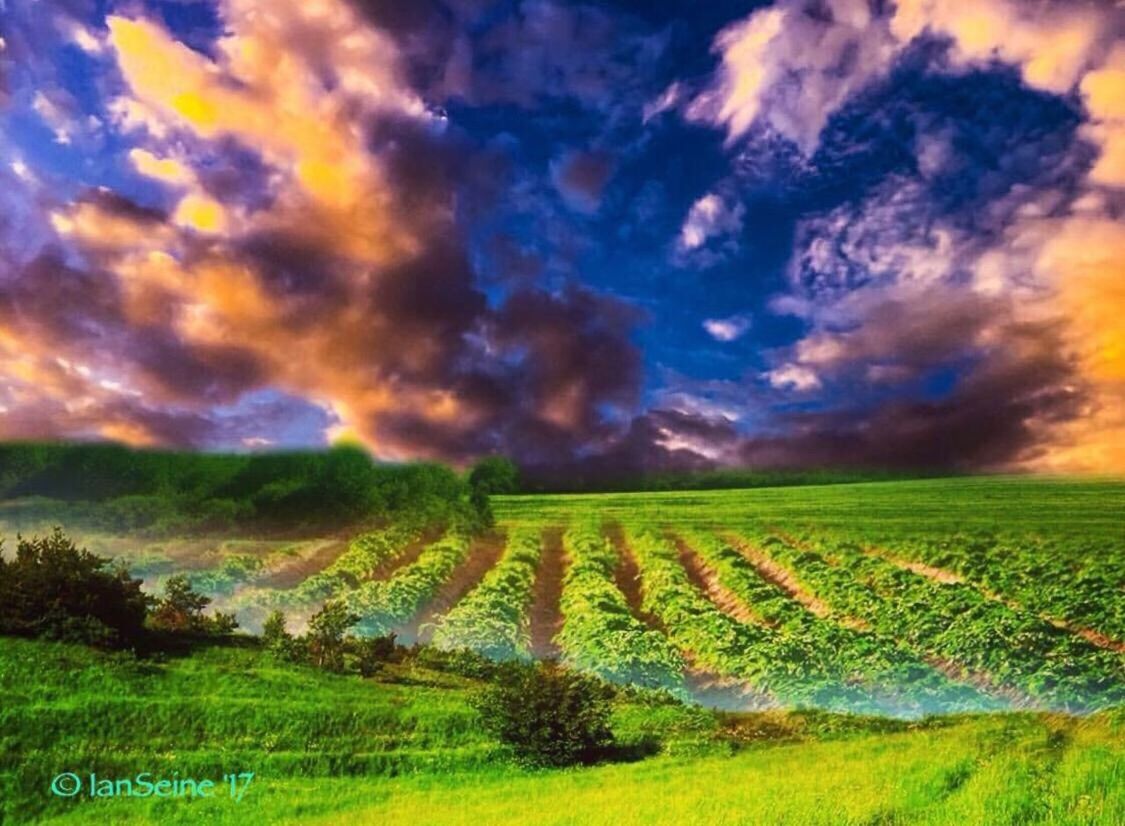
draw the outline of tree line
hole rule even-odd
[[[20,442],[0,444],[0,499],[20,500],[20,515],[27,520],[59,521],[117,531],[138,530],[154,533],[229,529],[236,526],[275,529],[334,527],[409,512],[431,522],[489,523],[488,494],[513,490],[516,482],[514,465],[500,457],[485,458],[464,475],[438,463],[380,464],[361,448],[347,445],[316,451],[233,454],[134,449],[107,443],[76,444]]]

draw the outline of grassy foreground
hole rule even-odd
[[[469,700],[478,682],[414,664],[389,665],[375,680],[337,676],[273,662],[249,643],[201,649],[157,664],[54,643],[0,640],[0,823],[158,823],[599,824],[870,823],[1111,824],[1125,822],[1125,716],[1119,710],[1086,717],[1026,714],[968,716],[910,722],[782,712],[729,716],[639,697],[619,701],[613,726],[634,761],[561,771],[531,771],[520,768],[482,731]],[[257,775],[240,803],[223,796],[207,799],[61,799],[49,793],[50,778],[63,771],[120,778],[141,773],[217,780],[224,772],[254,771]],[[651,743],[659,743],[659,754],[638,759]]]

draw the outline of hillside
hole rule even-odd
[[[720,715],[658,700],[619,699],[613,725],[623,744],[659,743],[659,753],[643,760],[560,771],[530,771],[515,766],[501,746],[482,733],[469,700],[481,683],[411,662],[390,666],[372,681],[276,664],[248,642],[203,648],[188,656],[150,663],[58,644],[0,639],[0,732],[0,820],[6,823],[496,823],[612,824],[773,822],[788,824],[898,822],[945,824],[1117,823],[1125,817],[1125,744],[1120,713],[1080,718],[1029,714],[964,717],[910,723],[801,713]],[[157,777],[218,778],[225,772],[254,771],[243,799],[63,799],[48,794],[51,778],[64,770],[117,778],[147,771]]]

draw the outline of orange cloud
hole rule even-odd
[[[140,146],[129,154],[139,172],[188,189],[154,241],[143,245],[137,222],[77,207],[57,217],[60,228],[79,240],[105,244],[108,236],[118,254],[106,263],[120,277],[129,316],[135,323],[167,323],[189,345],[238,347],[255,355],[277,386],[320,399],[340,413],[339,429],[354,429],[386,456],[396,449],[373,425],[380,415],[406,407],[419,416],[450,427],[467,426],[475,419],[472,409],[447,389],[397,378],[396,369],[422,374],[447,357],[429,334],[393,342],[399,332],[370,301],[372,285],[382,279],[426,277],[420,273],[378,275],[390,267],[407,265],[429,243],[435,227],[450,217],[444,204],[405,217],[379,158],[366,144],[364,119],[390,116],[424,122],[430,115],[400,78],[395,45],[382,33],[364,24],[348,3],[325,0],[267,9],[244,0],[230,0],[223,8],[228,33],[217,43],[214,61],[180,43],[162,27],[147,20],[110,16],[108,41],[131,93],[115,103],[126,128],[142,128],[157,143],[178,132],[204,142],[232,136],[273,168],[271,206],[249,214],[235,214],[199,187],[200,176],[180,159],[173,160]],[[272,234],[330,256],[337,297],[332,320],[302,319],[288,297],[269,290],[257,262],[233,253],[243,238]],[[205,255],[186,254],[192,246],[176,227],[214,239]]]

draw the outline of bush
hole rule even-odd
[[[132,579],[124,569],[111,569],[109,560],[80,549],[57,528],[50,536],[28,540],[19,536],[15,559],[9,562],[0,557],[0,633],[110,646],[133,646],[142,636],[149,599],[141,590],[141,581]]]
[[[286,619],[283,612],[279,609],[274,611],[267,617],[262,629],[261,640],[263,647],[271,651],[281,651],[293,639],[286,628]]]
[[[150,618],[150,623],[154,629],[167,632],[220,636],[229,635],[239,626],[233,615],[218,612],[212,617],[204,616],[203,609],[211,602],[210,598],[194,591],[187,576],[177,575],[169,578],[165,583],[164,592]]]
[[[356,673],[365,678],[372,677],[381,670],[384,664],[396,656],[395,633],[386,636],[368,637],[350,637],[346,640],[345,663],[345,670]]]
[[[324,604],[320,610],[310,618],[307,639],[309,661],[311,665],[330,671],[343,672],[345,668],[346,632],[359,621],[359,617],[348,610],[344,603],[331,601]]]
[[[551,664],[507,664],[492,686],[478,698],[477,707],[486,728],[512,749],[520,761],[528,765],[557,767],[593,762],[605,756],[615,743],[609,724],[613,689],[603,681]]]

